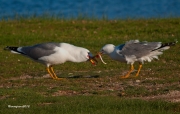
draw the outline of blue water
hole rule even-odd
[[[14,18],[17,14],[22,16],[25,17],[30,17],[33,15],[37,16],[41,16],[45,14],[52,15],[57,17],[70,18],[75,18],[79,16],[79,15],[83,15],[87,17],[92,17],[101,18],[105,17],[109,19],[115,19],[136,18],[159,18],[176,17],[180,17],[180,0],[0,0],[0,19],[5,18],[5,19],[10,18]]]

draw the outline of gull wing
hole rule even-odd
[[[143,42],[139,42],[139,40],[132,40],[127,42],[126,42],[121,51],[120,52],[122,55],[127,56],[136,56],[138,58],[145,56],[149,54],[154,50],[159,48],[160,46],[161,48],[162,43],[160,42],[145,42],[147,41]]]

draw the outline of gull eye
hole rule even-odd
[[[91,53],[88,52],[87,58],[90,58],[91,57]]]

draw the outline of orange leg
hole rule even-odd
[[[138,76],[142,67],[142,63],[139,63],[139,67],[135,77],[139,77]]]
[[[52,74],[49,67],[47,67],[46,71],[47,69],[47,71],[54,80],[55,78],[53,74]]]
[[[132,63],[129,71],[126,75],[121,77],[121,78],[125,79],[123,78],[128,78],[131,73],[134,69],[134,67]]]
[[[54,71],[52,66],[50,66],[50,70],[54,78],[54,79],[58,80],[62,80],[64,78],[58,78]]]

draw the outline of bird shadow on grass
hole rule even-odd
[[[72,76],[65,77],[67,78],[99,78],[99,75],[84,75],[86,76],[80,75],[76,75]]]

